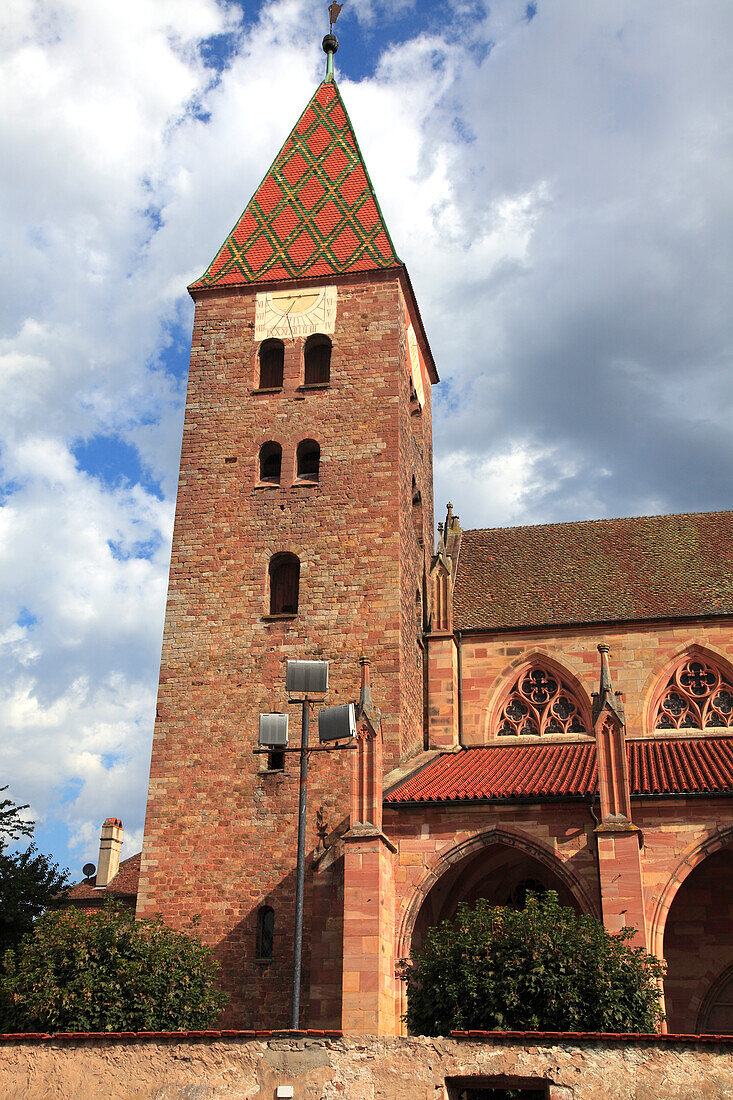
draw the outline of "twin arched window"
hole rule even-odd
[[[733,681],[726,675],[708,658],[689,655],[678,663],[668,680],[653,712],[652,728],[659,730],[701,729],[727,727],[733,726]]]
[[[314,334],[306,340],[304,352],[304,382],[305,386],[318,385],[327,385],[330,381],[330,367],[332,343],[329,337],[323,334]],[[272,338],[262,342],[258,351],[259,367],[259,390],[282,389],[284,373],[284,345],[283,340]]]
[[[270,615],[296,615],[298,610],[300,563],[298,558],[294,555],[289,553],[278,553],[271,558],[269,568]]]
[[[320,446],[315,440],[307,439],[301,441],[298,445],[296,453],[296,480],[309,483],[318,482],[320,474]],[[279,485],[281,480],[282,466],[282,447],[278,442],[268,441],[261,446],[259,454],[259,482]]]
[[[711,657],[689,652],[677,663],[652,705],[650,728],[657,731],[671,730],[733,728],[733,677],[719,667]],[[498,736],[540,736],[544,734],[581,734],[590,732],[583,708],[571,687],[554,671],[538,663],[526,668],[515,682],[501,709],[496,727]]]
[[[501,710],[496,733],[500,736],[540,736],[550,734],[572,734],[589,732],[580,707],[571,688],[554,672],[536,663],[523,672],[516,681]]]

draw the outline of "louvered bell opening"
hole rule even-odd
[[[282,388],[284,367],[284,346],[281,340],[267,340],[260,346],[259,357],[260,370],[259,389],[267,389]]]
[[[327,384],[330,380],[331,342],[328,337],[321,335],[314,335],[307,340],[305,351],[305,374],[304,379],[305,385]]]

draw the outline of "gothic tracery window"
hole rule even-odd
[[[522,672],[509,695],[500,714],[497,732],[499,736],[512,736],[589,733],[580,708],[571,690],[555,673],[538,666],[534,666]]]
[[[711,662],[700,657],[693,657],[682,661],[673,672],[656,707],[652,726],[656,729],[700,729],[733,726],[733,683]]]

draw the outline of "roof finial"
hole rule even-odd
[[[601,658],[600,683],[598,692],[593,692],[593,718],[594,724],[605,706],[609,707],[623,725],[625,720],[624,713],[622,693],[614,691],[612,683],[608,656],[610,649],[607,643],[599,643],[597,649]]]
[[[322,44],[323,49],[327,56],[326,82],[332,82],[334,78],[334,66],[333,59],[339,45],[338,40],[333,33],[333,27],[343,6],[344,5],[334,2],[328,8],[330,24],[330,29],[329,34],[324,37]]]

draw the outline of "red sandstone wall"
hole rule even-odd
[[[431,388],[429,380],[425,377],[425,407],[420,413],[417,406],[410,408],[411,373],[408,358],[404,314],[400,334],[403,368],[400,375],[399,425],[400,483],[401,613],[402,710],[402,728],[401,757],[408,757],[424,749],[426,653],[421,634],[429,612],[429,594],[427,577],[434,543],[431,405]],[[419,509],[413,506],[412,477],[422,498]],[[417,591],[421,593],[421,605],[416,602]]]
[[[329,703],[358,699],[360,654],[371,656],[374,702],[381,708],[387,767],[422,738],[422,673],[418,665],[413,590],[409,610],[411,638],[400,640],[406,624],[403,602],[423,561],[413,533],[407,549],[403,522],[413,470],[421,477],[427,529],[431,531],[429,409],[423,414],[426,434],[422,457],[404,444],[410,408],[404,409],[406,373],[401,289],[394,274],[341,280],[329,388],[301,391],[303,339],[286,344],[284,388],[281,393],[257,393],[257,345],[254,339],[254,293],[201,295],[196,308],[138,906],[139,915],[160,914],[166,922],[185,928],[196,917],[202,938],[216,946],[232,1003],[226,1019],[242,1026],[282,1026],[289,1016],[298,785],[296,757],[289,757],[284,775],[262,774],[263,757],[253,757],[259,712],[288,709],[284,688],[286,658],[323,658],[331,660]],[[338,866],[328,871],[328,889],[309,872],[310,901],[306,906],[303,1022],[338,1023],[341,971],[338,945],[343,917]],[[331,828],[343,824],[348,811],[349,755],[311,757],[308,840],[315,847],[314,813],[321,804]],[[299,615],[294,620],[268,620],[267,563],[277,551],[291,551],[301,560]],[[306,437],[321,445],[321,476],[318,486],[292,485],[295,448]],[[259,447],[270,439],[283,445],[283,474],[280,488],[255,488]],[[267,964],[254,960],[257,908],[271,904],[276,914],[275,958]],[[291,743],[299,743],[299,716],[291,710]]]
[[[579,683],[589,705],[591,692],[598,690],[600,664],[596,645],[605,641],[610,647],[609,661],[615,689],[623,692],[628,738],[650,733],[647,716],[653,691],[670,664],[691,644],[707,647],[730,665],[733,661],[733,636],[728,620],[702,620],[680,623],[602,625],[558,630],[517,631],[503,634],[463,635],[463,729],[465,745],[484,744],[492,737],[492,722],[501,696],[509,681],[516,678],[516,668],[534,653],[549,656],[565,668]]]
[[[601,916],[593,818],[586,803],[556,803],[423,806],[385,809],[384,830],[399,849],[395,859],[395,959],[409,954],[414,933],[418,942],[426,924],[451,916],[458,901],[483,896],[501,904],[513,878],[537,877],[557,889],[563,902]],[[650,948],[668,963],[668,1031],[688,1033],[696,1030],[699,1008],[712,983],[733,960],[733,888],[729,884],[733,822],[733,808],[728,799],[684,798],[634,802],[633,815],[642,835],[641,865]],[[395,981],[396,1031],[404,1030],[399,1018],[405,1012],[403,983]]]

